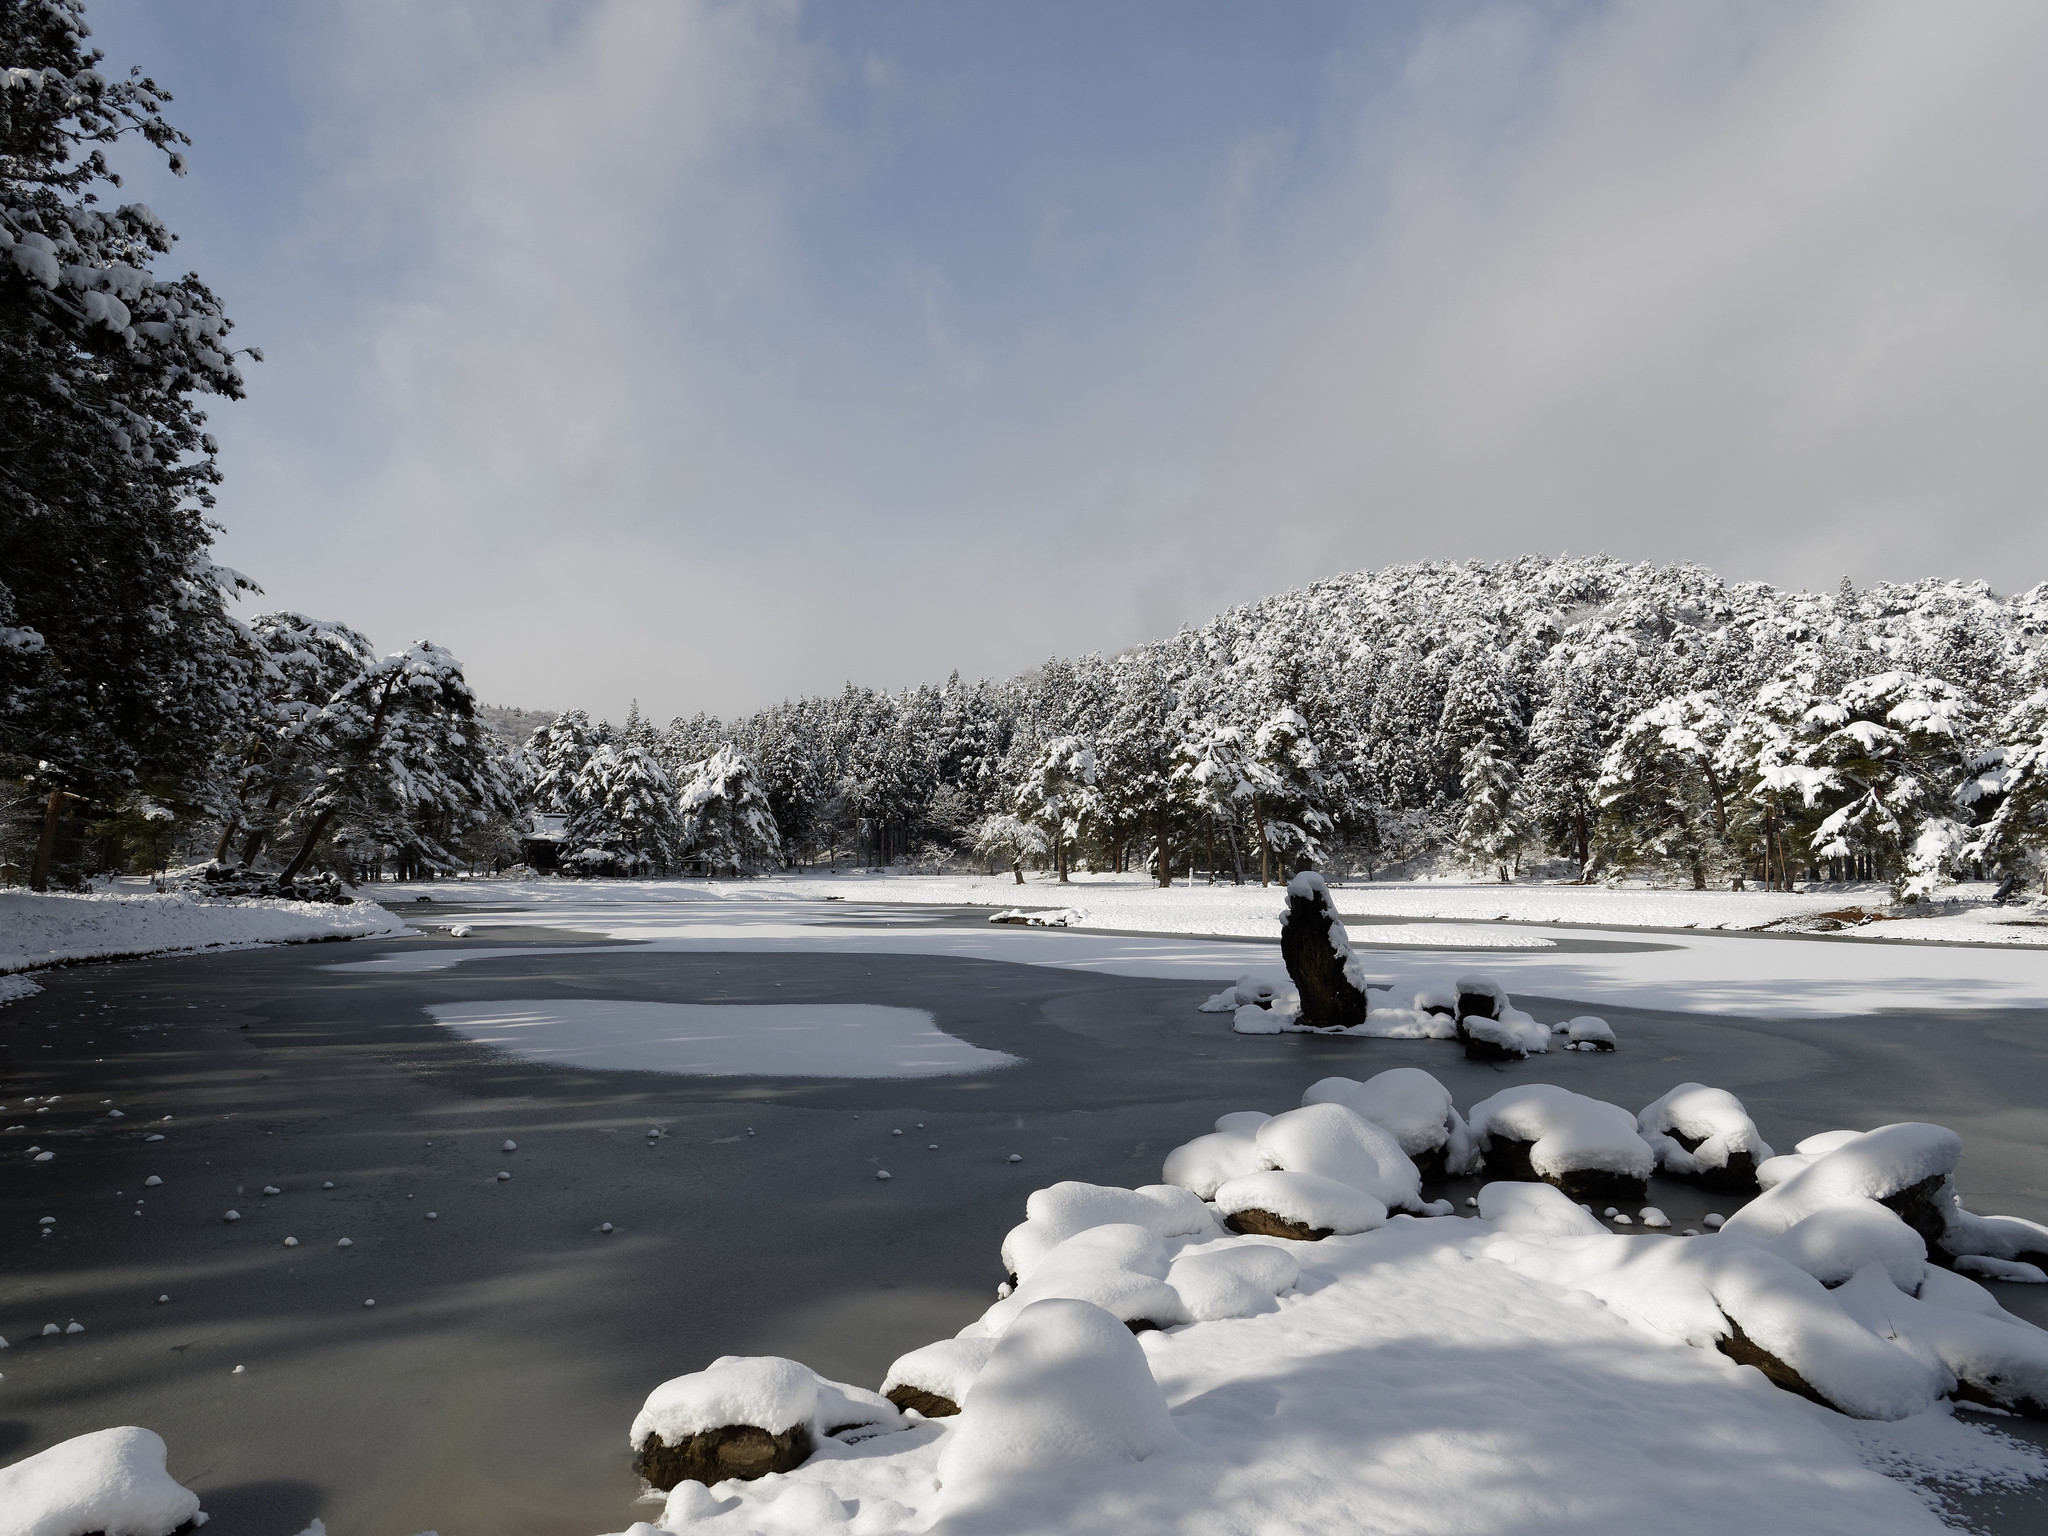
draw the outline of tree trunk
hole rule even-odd
[[[37,845],[31,868],[30,888],[38,892],[47,891],[50,871],[63,807],[64,792],[60,789],[52,789],[46,799]]]
[[[1021,857],[1013,860],[1013,867],[1014,883],[1021,886],[1025,883],[1021,866]]]
[[[1580,883],[1585,884],[1590,854],[1589,822],[1583,805],[1574,804],[1573,821],[1577,858],[1580,869]]]
[[[1259,797],[1254,796],[1252,802],[1253,814],[1258,833],[1260,848],[1260,881],[1262,888],[1271,886],[1272,852]]]
[[[1170,888],[1172,884],[1172,875],[1169,863],[1168,828],[1168,815],[1166,807],[1162,804],[1156,811],[1157,825],[1157,846],[1158,880],[1161,888]]]
[[[306,837],[297,853],[279,876],[279,883],[283,884],[294,880],[313,852],[318,842],[338,813],[338,806],[330,806],[318,814],[309,828]]]
[[[1207,847],[1208,883],[1212,888],[1216,882],[1215,841],[1215,819],[1212,813],[1207,818]]]

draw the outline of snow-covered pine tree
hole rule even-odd
[[[774,868],[782,861],[781,839],[751,758],[732,745],[724,745],[694,767],[679,796],[678,809],[684,850],[702,857],[709,872],[738,876]]]
[[[1975,823],[1961,855],[1990,872],[2010,878],[2017,884],[2041,884],[2048,871],[2048,686],[2036,689],[2010,708],[1997,723],[1997,744],[1975,754],[1968,763],[1968,776],[1955,794],[1956,801]]]
[[[510,761],[494,734],[474,723],[474,699],[455,656],[425,641],[377,661],[342,686],[306,724],[301,743],[320,757],[323,771],[293,807],[289,820],[300,837],[297,851],[280,875],[280,882],[295,880],[330,833],[392,844],[413,861],[431,867],[448,867],[455,861],[447,845],[464,827],[492,811],[509,816],[518,812]]]
[[[1202,823],[1209,883],[1215,884],[1217,865],[1216,840],[1220,829],[1231,853],[1235,885],[1244,883],[1236,830],[1242,818],[1247,815],[1255,790],[1244,764],[1244,746],[1240,732],[1209,717],[1190,720],[1177,747],[1170,782],[1172,792]]]
[[[1531,722],[1530,745],[1533,755],[1523,784],[1534,828],[1547,848],[1576,862],[1583,881],[1590,867],[1593,829],[1598,815],[1593,792],[1600,775],[1601,749],[1583,678],[1573,671],[1559,675]]]
[[[1097,812],[1096,784],[1098,765],[1094,747],[1080,737],[1070,735],[1054,737],[1042,747],[1016,792],[1017,814],[1041,830],[1050,844],[1059,883],[1068,883],[1072,846],[1092,829]]]
[[[161,280],[149,270],[175,238],[146,205],[100,206],[99,190],[119,187],[104,150],[126,136],[154,145],[182,175],[185,137],[161,116],[168,95],[149,77],[103,75],[78,0],[10,0],[0,6],[0,466],[0,773],[30,781],[46,802],[31,883],[45,885],[66,797],[111,802],[146,781],[166,792],[196,793],[218,738],[245,706],[252,662],[225,610],[229,594],[252,584],[212,562],[206,509],[218,476],[197,395],[242,396],[242,381],[220,304],[196,275]]]
[[[1491,734],[1483,732],[1466,748],[1461,759],[1463,809],[1457,831],[1458,849],[1468,864],[1491,872],[1505,884],[1529,837],[1527,813],[1515,769]]]
[[[558,714],[547,726],[538,729],[529,737],[524,750],[529,796],[538,814],[569,816],[578,809],[576,786],[585,765],[604,737],[581,709]]]
[[[571,789],[563,863],[583,873],[617,875],[666,870],[676,860],[680,831],[675,786],[648,748],[609,742],[594,747]]]
[[[1299,711],[1287,706],[1276,711],[1258,727],[1244,765],[1253,789],[1249,810],[1261,850],[1261,886],[1288,879],[1290,866],[1296,870],[1321,864],[1326,856],[1325,840],[1334,828],[1328,809],[1328,790],[1317,746],[1309,734],[1307,723]]]
[[[1603,814],[1596,832],[1596,851],[1602,861],[1624,869],[1648,867],[1660,873],[1675,867],[1689,873],[1694,889],[1702,889],[1731,862],[1726,796],[1715,756],[1728,728],[1727,714],[1713,693],[1695,693],[1664,701],[1632,718],[1605,757],[1595,793]]]

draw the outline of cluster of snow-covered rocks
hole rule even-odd
[[[186,890],[159,892],[145,887],[73,893],[0,890],[0,975],[67,963],[256,945],[402,935],[409,930],[401,920],[376,903],[360,900],[349,903],[208,897]]]
[[[660,1518],[629,1533],[992,1531],[1354,1528],[1369,1514],[1391,1529],[1521,1530],[1541,1510],[1545,1528],[1847,1531],[1941,1529],[1908,1491],[1861,1466],[1849,1421],[1916,1421],[1878,1460],[1913,1463],[1908,1444],[1945,1436],[1940,1457],[1997,1477],[2048,1472],[2036,1453],[1951,1419],[1947,1399],[2048,1418],[2048,1334],[2008,1314],[1966,1271],[2012,1279],[2048,1279],[2048,1227],[1964,1211],[1954,1185],[1960,1138],[1930,1124],[1827,1133],[1777,1157],[1733,1094],[1683,1083],[1636,1114],[1544,1083],[1509,1088],[1461,1113],[1430,1073],[1400,1067],[1363,1082],[1326,1077],[1291,1111],[1236,1111],[1166,1157],[1162,1184],[1130,1189],[1065,1182],[1035,1192],[1001,1248],[1007,1277],[981,1319],[896,1361],[876,1392],[828,1380],[787,1359],[729,1357],[656,1388],[630,1430],[637,1465],[666,1499]],[[1612,1231],[1575,1194],[1640,1198],[1654,1170],[1718,1189],[1762,1191],[1712,1233]],[[1475,1216],[1422,1197],[1425,1183],[1484,1170],[1499,1175],[1474,1195]],[[1688,1426],[1688,1473],[1674,1479],[1645,1474],[1677,1425]]]

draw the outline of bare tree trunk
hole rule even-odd
[[[1168,828],[1168,812],[1163,803],[1156,809],[1158,881],[1161,888],[1170,888],[1172,884],[1172,875],[1169,863]]]
[[[1021,886],[1025,883],[1021,866],[1021,857],[1013,859],[1013,867],[1014,883]]]
[[[1262,887],[1271,886],[1272,852],[1259,797],[1254,796],[1252,802],[1253,814],[1258,833],[1260,848],[1260,882]]]
[[[61,789],[52,789],[46,799],[36,850],[33,858],[29,883],[32,890],[39,892],[47,891],[55,844],[62,813],[64,793]]]
[[[1212,813],[1207,818],[1207,847],[1208,883],[1212,888],[1216,882],[1215,839],[1215,819]]]

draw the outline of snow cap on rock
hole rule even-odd
[[[1227,1217],[1256,1209],[1315,1231],[1327,1230],[1335,1235],[1349,1235],[1371,1230],[1385,1224],[1387,1213],[1383,1203],[1355,1186],[1312,1173],[1276,1170],[1255,1173],[1230,1181],[1216,1190],[1215,1207]]]
[[[1277,1115],[1259,1127],[1256,1140],[1261,1162],[1268,1169],[1314,1174],[1354,1186],[1389,1208],[1412,1209],[1420,1204],[1420,1172],[1391,1133],[1342,1104],[1325,1101]]]
[[[76,1536],[83,1532],[105,1532],[123,1536],[165,1536],[198,1514],[200,1499],[167,1474],[165,1442],[151,1430],[130,1426],[100,1430],[70,1439],[0,1470],[0,1528],[10,1536]]]
[[[628,1444],[637,1451],[652,1434],[672,1446],[700,1431],[749,1424],[774,1435],[806,1423],[815,1439],[822,1439],[827,1431],[851,1425],[903,1426],[900,1411],[879,1394],[825,1379],[799,1363],[782,1357],[721,1357],[708,1368],[666,1381],[652,1391],[633,1421]]]

